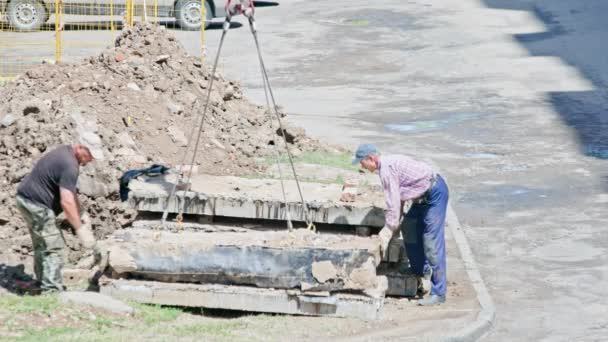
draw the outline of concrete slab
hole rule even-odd
[[[59,295],[60,300],[65,303],[70,303],[95,307],[115,313],[131,315],[135,312],[133,308],[121,301],[104,294],[94,292],[69,291],[65,292],[61,292]]]
[[[151,178],[144,181],[131,181],[129,201],[138,211],[163,212],[166,206],[170,213],[177,213],[182,205],[184,214],[235,217],[255,219],[286,220],[288,211],[292,221],[305,221],[305,211],[302,207],[295,182],[290,180],[285,182],[287,197],[287,203],[283,200],[280,181],[271,179],[249,179],[227,176],[196,175],[192,179],[191,192],[178,191],[176,196],[169,199],[168,196],[176,180],[175,175]],[[384,226],[384,199],[381,192],[370,192],[357,197],[356,202],[346,203],[339,201],[343,186],[336,184],[326,184],[302,182],[302,191],[309,209],[310,219],[316,223],[324,223],[361,226],[380,227]]]
[[[347,235],[315,234],[305,229],[295,230],[291,233],[284,231],[208,232],[187,232],[177,233],[138,229],[130,229],[117,232],[105,243],[109,251],[109,264],[116,275],[130,275],[144,279],[171,282],[188,282],[251,285],[268,288],[296,288],[315,291],[363,291],[378,288],[376,269],[380,261],[378,240]]]
[[[182,284],[135,280],[115,279],[104,278],[100,281],[101,293],[123,300],[132,300],[142,303],[179,306],[222,309],[269,313],[278,313],[298,315],[317,316],[350,317],[371,320],[378,319],[384,302],[384,298],[372,298],[361,295],[347,294],[335,294],[331,295],[321,294],[317,296],[303,293],[296,290],[272,289],[263,289],[252,287],[203,284]]]

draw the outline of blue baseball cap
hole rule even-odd
[[[378,151],[375,145],[371,144],[360,144],[355,153],[355,157],[352,162],[353,166],[361,162],[360,161],[367,157],[367,156],[375,154],[378,154]]]

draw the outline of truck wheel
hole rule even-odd
[[[179,0],[175,7],[175,17],[178,24],[182,29],[189,30],[196,30],[200,29],[201,21],[201,0]],[[205,0],[205,28],[207,28],[211,22],[213,15],[211,7],[209,3]]]
[[[20,31],[33,31],[38,30],[47,19],[46,9],[40,1],[32,0],[13,0],[8,4],[7,11],[7,15],[10,26]]]

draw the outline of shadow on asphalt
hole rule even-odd
[[[488,7],[513,10],[525,10],[530,12],[541,22],[545,25],[547,31],[527,34],[517,34],[513,37],[530,52],[531,56],[555,56],[575,68],[591,82],[596,90],[588,91],[552,92],[547,94],[549,100],[565,124],[574,129],[577,134],[581,153],[588,156],[604,160],[608,159],[608,81],[600,77],[600,71],[608,70],[608,60],[599,58],[605,55],[605,40],[608,33],[608,22],[602,13],[608,13],[608,2],[594,2],[595,6],[586,6],[570,0],[550,0],[540,1],[518,0],[483,0]],[[568,15],[576,16],[578,27],[592,27],[595,34],[586,35],[584,44],[573,44],[578,41],[571,36],[573,29],[561,25],[559,17],[547,9],[549,2],[554,9],[561,6],[560,1],[564,8],[569,8]],[[605,34],[596,34],[600,31]]]

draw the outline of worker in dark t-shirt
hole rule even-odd
[[[84,166],[93,160],[90,150],[82,144],[62,145],[47,153],[36,163],[32,171],[23,179],[17,190],[17,206],[29,226],[34,252],[34,271],[43,291],[64,290],[62,275],[65,243],[61,230],[55,225],[55,217],[63,211],[68,221],[73,227],[83,246],[88,249],[94,250],[96,246],[96,241],[92,232],[90,220],[86,213],[82,213],[76,190],[80,166]]]

